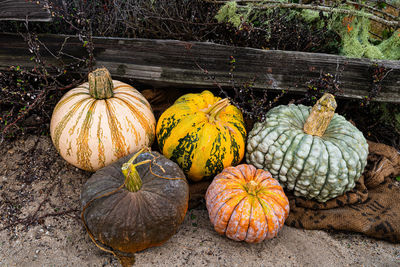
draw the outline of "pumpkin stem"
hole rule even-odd
[[[129,161],[123,164],[121,169],[123,174],[125,177],[125,187],[131,192],[135,192],[139,191],[142,186],[142,181],[138,172],[136,168],[138,166],[151,162],[151,160],[147,160],[143,161],[133,164],[133,161],[146,149],[144,148],[140,150],[129,160]]]
[[[222,99],[213,104],[210,108],[207,109],[206,114],[210,115],[209,116],[209,120],[213,122],[220,112],[229,105],[230,105],[230,102],[228,98],[223,98],[225,99]]]
[[[89,92],[92,97],[96,99],[106,99],[110,98],[114,95],[113,91],[114,87],[113,85],[113,81],[109,72],[106,68],[99,68],[94,71],[90,73],[89,73],[88,77],[89,87]]]
[[[315,136],[319,136],[319,137],[323,136],[326,130],[330,123],[330,122],[334,115],[337,104],[333,95],[326,92],[317,102],[313,107],[307,119],[303,129],[305,133]]]
[[[256,195],[257,191],[256,192],[258,185],[258,183],[253,180],[252,180],[246,184],[247,190],[248,193],[252,195]]]
[[[122,267],[129,267],[133,266],[135,262],[135,258],[134,254],[131,256],[124,256],[118,255],[117,257],[119,261],[120,262]]]

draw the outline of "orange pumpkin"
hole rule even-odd
[[[289,211],[289,202],[278,181],[273,178],[270,173],[261,169],[257,169],[251,165],[242,164],[235,167],[229,167],[224,169],[221,173],[216,176],[206,192],[206,202],[207,208],[211,222],[218,233],[236,241],[245,241],[249,243],[257,243],[275,237],[283,226],[284,222],[288,215]]]

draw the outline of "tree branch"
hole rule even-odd
[[[273,4],[269,4],[252,7],[256,9],[264,10],[272,8],[292,8],[303,9],[316,10],[326,12],[335,12],[348,15],[352,15],[361,17],[365,17],[369,19],[390,27],[394,27],[395,29],[400,28],[400,21],[390,21],[369,13],[361,11],[336,8],[324,6],[317,6],[304,4],[288,3],[277,3]],[[248,8],[245,6],[238,6],[238,8]]]
[[[395,28],[395,29],[400,28],[400,21],[396,21],[388,20],[373,14],[365,11],[351,10],[336,7],[315,5],[291,3],[275,1],[249,0],[238,0],[237,3],[260,3],[260,5],[251,6],[255,9],[264,10],[274,8],[286,8],[316,10],[320,11],[333,13],[333,12],[361,17],[365,17],[369,19],[380,23],[387,26]],[[211,3],[223,4],[231,1],[223,0],[202,0]],[[249,7],[242,5],[237,5],[237,8],[246,9]],[[383,14],[395,19],[397,18],[392,15],[385,13]],[[348,4],[352,4],[350,0]],[[354,3],[355,4],[359,3]]]
[[[351,1],[346,1],[346,3],[356,6],[358,6],[357,5],[365,8],[374,12],[379,13],[392,19],[395,20],[399,21],[400,19],[400,18],[396,16],[391,14],[378,9],[368,5]]]

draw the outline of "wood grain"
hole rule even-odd
[[[303,92],[307,90],[306,82],[319,77],[321,70],[335,75],[338,69],[345,68],[339,79],[341,83],[342,97],[359,99],[367,96],[372,84],[370,68],[376,63],[392,70],[382,83],[382,89],[379,95],[373,100],[400,103],[400,61],[374,61],[366,59],[352,59],[341,56],[324,54],[271,50],[264,50],[249,48],[227,46],[204,42],[186,42],[171,40],[127,39],[119,38],[99,38],[94,38],[95,48],[96,67],[108,67],[114,79],[130,78],[142,83],[156,87],[169,87],[211,89],[216,88],[215,81],[225,88],[232,88],[230,72],[231,65],[230,60],[235,59],[234,81],[238,84],[254,81],[253,87],[262,90],[288,90],[292,92]],[[0,70],[6,70],[11,64],[26,67],[33,67],[33,62],[29,60],[31,56],[22,37],[12,34],[0,34]],[[84,54],[85,50],[77,37],[70,36],[65,46],[66,52],[78,57]],[[58,51],[66,36],[46,35],[39,38],[53,51]],[[48,54],[44,54],[47,63],[58,64],[55,60]],[[209,75],[204,74],[200,67],[208,71]]]
[[[30,21],[37,21],[48,22],[52,20],[50,12],[46,9],[42,7],[44,6],[38,1],[32,1],[32,2],[25,0],[0,0],[0,20],[15,20],[24,21],[27,19]]]

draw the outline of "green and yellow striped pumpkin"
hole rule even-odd
[[[234,106],[230,104],[228,99],[223,99],[216,97],[209,91],[204,91],[199,94],[187,94],[181,97],[170,107],[162,114],[157,124],[156,134],[160,150],[166,157],[178,163],[178,164],[192,181],[198,181],[204,178],[211,177],[222,171],[225,167],[234,166],[240,162],[244,156],[246,133],[242,114],[240,110]]]
[[[79,168],[90,171],[95,171],[145,146],[150,146],[154,140],[156,122],[148,101],[135,89],[129,85],[112,79],[108,71],[104,67],[89,74],[89,81],[67,92],[57,104],[53,112],[50,128],[52,141],[60,154],[66,161]]]

